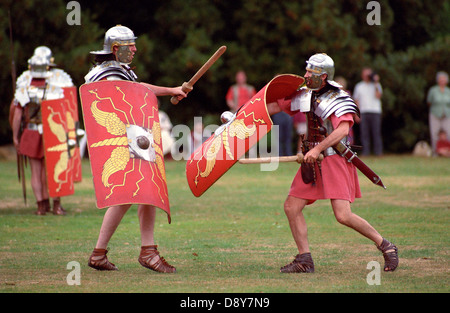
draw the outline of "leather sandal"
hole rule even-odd
[[[394,271],[397,267],[399,263],[398,252],[398,248],[393,244],[387,240],[383,238],[383,240],[379,247],[378,245],[377,247],[383,254],[383,255],[385,262],[384,267],[384,271],[388,272],[389,271]]]
[[[281,268],[280,271],[282,273],[313,273],[314,271],[314,264],[312,258],[311,253],[307,252],[309,253],[298,254],[294,260],[294,261]]]
[[[50,212],[51,210],[50,203],[49,199],[43,199],[42,202],[46,212]]]
[[[53,203],[53,214],[56,215],[66,215],[66,213],[65,209],[61,206],[60,201],[61,200],[54,200]]]
[[[138,260],[142,266],[157,272],[164,273],[175,273],[176,271],[175,267],[172,266],[166,262],[164,258],[160,256],[157,250],[157,245],[151,245],[147,246],[142,246],[140,254]]]
[[[45,201],[43,200],[41,201],[37,201],[37,205],[38,207],[34,214],[37,215],[46,215],[46,209],[43,201]]]
[[[89,259],[88,266],[97,270],[103,271],[107,271],[118,270],[118,269],[113,263],[109,262],[106,255],[108,251],[109,250],[103,249],[94,249]]]

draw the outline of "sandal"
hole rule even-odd
[[[385,262],[384,267],[384,271],[388,272],[389,271],[394,271],[397,267],[399,263],[398,252],[398,250],[396,246],[387,240],[383,238],[381,245],[376,247],[383,253],[383,255]]]
[[[280,271],[282,273],[313,273],[314,271],[314,264],[311,255],[311,253],[307,252],[309,253],[298,254],[294,260],[294,261],[287,265],[281,268]]]
[[[176,271],[175,267],[172,266],[166,262],[164,258],[160,256],[157,250],[157,245],[150,245],[148,246],[142,246],[140,254],[138,260],[141,265],[147,268],[157,272],[164,273],[175,273]]]
[[[94,249],[89,259],[88,266],[97,270],[103,271],[103,270],[107,271],[118,270],[118,269],[113,263],[109,262],[106,255],[108,251],[109,250],[103,249]]]
[[[56,215],[66,215],[66,211],[61,205],[60,200],[54,200],[53,203],[53,214]]]

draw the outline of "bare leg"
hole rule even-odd
[[[307,200],[302,199],[290,196],[288,196],[284,204],[284,210],[289,222],[289,224],[294,240],[296,244],[300,255],[304,253],[309,252],[309,246],[307,236],[307,227],[303,212],[302,212],[307,203]]]
[[[47,180],[47,176],[45,163],[45,159],[41,159],[41,172],[40,174],[41,178],[42,192],[41,194],[43,199],[49,199],[48,187]]]
[[[109,242],[111,238],[121,221],[123,217],[128,210],[132,204],[127,204],[125,205],[113,206],[107,209],[105,214],[96,246],[97,249],[106,249]]]
[[[156,213],[156,207],[149,205],[139,205],[138,210],[138,215],[140,223],[141,237],[141,251],[138,260],[141,265],[147,268],[158,272],[167,273],[176,273],[176,268],[166,262],[164,258],[159,255],[159,251],[157,249],[157,245],[154,244],[154,229]]]
[[[284,209],[289,222],[290,227],[294,240],[296,243],[299,253],[295,258],[294,261],[279,269],[281,273],[314,273],[314,265],[309,248],[307,236],[307,227],[305,219],[304,220],[303,210],[307,203],[307,200],[297,198],[288,196],[284,204]]]
[[[31,185],[37,202],[39,202],[43,200],[43,190],[45,186],[42,183],[42,166],[43,160],[40,159],[30,158],[29,159],[31,170]]]
[[[140,223],[141,239],[141,245],[143,246],[154,245],[154,227],[156,214],[156,210],[154,206],[148,205],[138,205],[138,215]]]
[[[350,202],[345,200],[332,199],[331,204],[336,218],[338,222],[353,229],[374,242],[378,246],[382,243],[383,239],[381,235],[365,220],[352,212],[351,209]]]

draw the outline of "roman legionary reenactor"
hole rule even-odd
[[[16,83],[16,88],[14,101],[14,108],[12,124],[13,134],[13,141],[17,151],[22,156],[28,158],[31,169],[31,184],[37,203],[38,208],[35,214],[39,215],[43,215],[52,210],[54,215],[64,215],[67,213],[61,205],[60,194],[57,193],[50,195],[48,190],[43,133],[43,119],[41,107],[43,103],[52,103],[52,101],[60,100],[64,99],[64,91],[63,87],[68,87],[73,86],[72,80],[68,74],[59,69],[52,69],[53,66],[51,52],[49,48],[42,46],[35,49],[34,54],[28,61],[29,65],[29,69],[20,75]],[[61,140],[65,150],[68,150],[65,134]],[[51,208],[49,198],[53,196],[53,208]],[[68,164],[68,157],[65,163]],[[70,192],[73,193],[73,186]],[[65,167],[60,164],[61,168]]]
[[[359,164],[363,163],[348,149],[340,152],[340,147],[346,145],[346,138],[353,123],[354,114],[358,114],[358,108],[348,93],[340,89],[340,85],[333,81],[334,71],[334,62],[327,54],[315,54],[307,62],[305,78],[306,86],[287,98],[281,99],[269,105],[269,112],[273,114],[282,110],[292,115],[300,111],[306,113],[308,129],[303,145],[303,162],[293,181],[287,198],[284,204],[284,209],[288,219],[290,228],[299,252],[294,261],[281,268],[282,273],[314,272],[314,265],[309,248],[306,223],[303,214],[303,208],[319,199],[330,199],[335,216],[338,222],[355,230],[374,242],[383,255],[385,260],[384,271],[394,271],[398,265],[397,247],[385,239],[365,220],[352,212],[350,204],[361,195],[356,168],[353,162],[357,159]],[[365,167],[357,166],[363,173],[367,175]],[[319,162],[321,154],[325,158]],[[379,180],[373,182],[382,185]]]
[[[156,96],[171,95],[180,100],[186,96],[181,87],[163,87],[137,82],[137,76],[129,66],[137,50],[134,33],[128,28],[119,25],[109,29],[105,34],[103,50],[90,52],[95,56],[95,65],[85,77],[86,84],[80,87],[81,99],[97,199],[97,206],[101,208],[108,206],[96,245],[89,259],[88,266],[98,270],[117,270],[116,266],[108,260],[106,248],[122,218],[133,203],[137,203],[141,234],[141,250],[138,260],[141,265],[157,272],[173,273],[177,270],[160,256],[154,241],[154,229],[156,206],[166,211],[170,220],[163,158]]]

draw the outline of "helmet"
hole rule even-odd
[[[33,78],[47,78],[51,76],[53,74],[49,71],[50,67],[50,63],[48,59],[42,56],[37,55],[33,55],[28,61],[30,73]]]
[[[89,53],[96,55],[104,55],[113,53],[112,46],[125,46],[129,45],[134,44],[137,37],[135,37],[133,32],[127,27],[118,25],[109,29],[105,34],[103,50],[97,51],[92,51]]]
[[[47,59],[49,63],[49,66],[56,66],[56,64],[54,64],[54,57],[52,56],[52,52],[49,47],[44,46],[40,46],[36,48],[35,48],[33,56],[39,56]]]
[[[313,77],[319,77],[323,74],[327,74],[327,82],[336,87],[340,87],[342,86],[333,80],[335,71],[334,63],[333,59],[324,53],[317,53],[310,57],[308,61],[306,61],[307,65],[306,70],[312,73]]]

